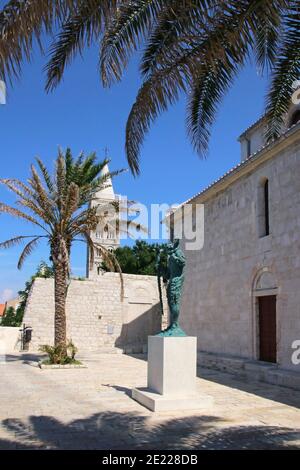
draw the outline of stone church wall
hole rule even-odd
[[[161,314],[159,302],[156,277],[124,274],[124,300],[120,300],[120,276],[116,273],[106,273],[93,280],[72,280],[68,290],[66,310],[67,310],[67,337],[72,340],[81,352],[98,351],[107,352],[115,350],[115,346],[121,349],[132,348],[138,352],[147,344],[147,336],[159,332],[165,319]],[[37,350],[40,344],[53,344],[54,332],[54,281],[50,279],[43,279],[39,278],[34,281],[27,304],[23,323],[33,328],[30,350]]]
[[[258,315],[257,296],[261,293],[274,293],[277,297],[277,360],[280,367],[300,372],[300,365],[293,364],[291,358],[293,353],[292,342],[300,339],[300,144],[298,140],[246,175],[238,179],[225,189],[214,195],[204,202],[204,245],[201,251],[186,251],[186,268],[184,289],[182,303],[182,326],[190,335],[198,335],[198,351],[251,359],[258,359]],[[258,206],[258,188],[265,177],[269,179],[269,193],[270,235],[260,238],[258,232],[260,212]],[[259,286],[259,278],[263,272],[270,273],[271,286],[266,276],[263,281],[266,285]],[[201,196],[192,202],[201,202]]]

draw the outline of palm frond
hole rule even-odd
[[[32,197],[34,196],[34,192],[26,185],[21,181],[17,179],[12,178],[8,179],[6,178],[2,178],[4,179],[0,179],[0,184],[2,184],[6,186],[12,191],[19,196],[23,197],[28,196]]]
[[[50,175],[46,167],[40,158],[37,157],[36,160],[38,164],[40,170],[46,183],[47,187],[50,192],[53,192],[54,188],[54,186]]]
[[[1,179],[0,181],[0,185],[1,184],[5,185],[8,189],[18,196],[25,199],[27,198],[27,195],[22,190],[17,183],[12,180],[5,179]]]
[[[91,270],[94,264],[95,254],[95,247],[92,239],[90,235],[89,231],[85,231],[83,232],[82,233],[83,238],[84,237],[89,249],[88,251],[89,255],[88,264],[89,262],[89,267]]]
[[[122,169],[120,170],[112,171],[100,176],[97,178],[93,179],[91,183],[87,183],[80,186],[80,201],[79,208],[87,204],[88,204],[94,200],[97,200],[96,193],[101,190],[111,187],[110,179],[114,178],[114,177],[119,175],[128,170]],[[91,173],[88,178],[88,181],[91,181]]]
[[[36,237],[36,235],[32,235],[34,236],[18,236],[0,243],[0,249],[8,249],[21,243],[26,239]]]
[[[207,68],[215,74],[222,66],[225,73],[231,74],[231,67],[240,67],[248,56],[253,39],[252,34],[254,26],[255,15],[253,5],[248,2],[236,2],[232,1],[226,3],[220,17],[212,29],[193,41],[189,47],[184,44],[180,46],[177,44],[166,53],[162,66],[153,72],[140,88],[135,102],[129,115],[126,127],[126,152],[129,165],[134,174],[139,174],[139,156],[141,144],[151,124],[161,112],[166,111],[168,107],[177,101],[182,91],[186,93],[193,87],[195,82]],[[207,147],[206,141],[208,136],[196,145],[198,151],[205,154]],[[208,120],[206,124],[207,128],[213,122]]]
[[[210,67],[208,68],[204,66],[198,77],[193,84],[189,97],[187,109],[187,130],[194,148],[200,155],[205,156],[208,149],[208,145],[210,136],[210,130],[213,123],[219,105],[224,95],[228,90],[232,84],[234,79],[237,74],[239,69],[235,62],[228,59],[226,66],[223,62],[216,63],[214,68]]]
[[[23,265],[26,258],[32,253],[34,249],[37,245],[41,237],[39,236],[29,242],[24,248],[19,258],[17,266],[18,269],[21,269]]]
[[[131,54],[138,46],[144,38],[156,18],[158,13],[166,4],[175,2],[173,0],[136,0],[134,1],[121,3],[119,8],[115,17],[107,29],[103,39],[100,55],[100,69],[102,81],[104,86],[110,86],[113,82],[121,79],[123,70],[127,65],[128,59]]]
[[[32,223],[38,226],[44,230],[47,231],[44,226],[35,219],[29,215],[19,210],[4,203],[0,203],[0,212],[5,213],[6,213],[15,217],[23,219]]]
[[[64,221],[64,225],[66,225],[69,223],[70,219],[79,207],[79,187],[74,183],[72,181],[68,187],[66,197],[66,201],[64,213],[62,215],[62,220]]]
[[[32,212],[43,220],[45,220],[45,211],[36,205],[36,199],[35,194],[30,190],[26,192],[27,187],[25,186],[26,189],[22,192],[23,187],[19,181],[4,179],[0,181],[0,183],[5,185],[9,189],[21,198],[16,203],[31,210]],[[27,193],[29,195],[27,198]]]
[[[290,2],[295,4],[295,8],[290,10],[285,22],[285,34],[282,46],[279,52],[272,75],[271,85],[268,93],[266,109],[268,123],[266,135],[267,140],[269,141],[278,137],[280,133],[284,120],[285,113],[289,110],[292,101],[293,87],[293,82],[299,79],[300,73],[300,36],[299,32],[300,26],[300,8],[298,2]]]
[[[62,30],[55,41],[52,45],[50,50],[51,58],[46,67],[47,76],[46,87],[46,91],[51,91],[58,85],[62,78],[66,65],[69,64],[77,53],[82,54],[82,50],[85,45],[90,46],[93,41],[98,37],[103,30],[108,17],[116,7],[117,0],[86,0],[83,2],[79,2],[79,6],[75,14],[71,15],[64,24]]]
[[[169,48],[177,48],[180,44],[189,47],[194,39],[208,33],[212,25],[221,19],[217,16],[219,11],[218,3],[213,0],[191,0],[193,1],[175,2],[167,2],[160,13],[146,44],[141,63],[140,68],[142,74],[146,79],[163,64],[166,56],[168,56]]]
[[[54,223],[54,211],[53,213],[54,202],[50,195],[44,187],[38,174],[34,166],[35,165],[31,165],[31,177],[28,181],[34,191],[34,197],[33,195],[34,200],[38,203],[44,214],[44,218],[47,222]]]
[[[126,153],[129,166],[134,175],[139,174],[139,157],[141,144],[150,127],[151,122],[155,120],[159,114],[168,109],[169,105],[173,104],[179,99],[180,92],[188,90],[186,82],[178,69],[175,68],[167,73],[162,73],[158,72],[152,75],[151,78],[145,81],[139,91],[135,102],[131,109],[126,126]]]
[[[83,211],[78,214],[74,214],[72,218],[68,221],[68,232],[70,236],[74,237],[81,234],[86,231],[90,232],[95,230],[99,221],[99,217],[96,212],[96,208],[89,208]]]
[[[276,56],[280,40],[280,36],[282,32],[282,23],[285,11],[289,2],[286,0],[267,0],[262,3],[260,1],[255,10],[256,20],[255,28],[253,32],[255,39],[254,49],[256,62],[262,71],[266,68],[271,69],[276,60]]]
[[[59,148],[59,152],[58,157],[56,161],[56,176],[57,194],[61,194],[65,191],[66,187],[65,185],[66,181],[66,165],[65,161],[64,156],[61,150]]]
[[[64,16],[72,11],[73,12],[78,0],[10,0],[5,5],[0,12],[0,72],[2,77],[10,79],[19,75],[23,58],[30,59],[31,55],[34,37],[37,41],[42,49],[41,39],[43,31],[51,32],[56,20],[60,23],[66,17]]]
[[[66,166],[64,156],[61,150],[59,148],[59,152],[58,157],[56,161],[56,172],[55,176],[56,188],[56,193],[57,207],[59,212],[63,213],[65,209],[65,203],[66,181]]]
[[[74,162],[71,150],[70,148],[67,148],[65,154],[65,158],[66,174],[66,178],[68,183],[69,183],[74,180],[72,178],[73,176],[73,162]]]
[[[48,217],[50,216],[42,209],[35,204],[34,200],[26,199],[20,199],[16,201],[17,205],[30,210],[34,215],[34,216],[38,216],[41,220],[42,221],[50,226],[53,226],[54,220]]]

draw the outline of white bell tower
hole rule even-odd
[[[90,233],[91,238],[94,243],[103,246],[108,250],[114,250],[120,246],[120,239],[116,229],[116,225],[105,221],[105,217],[109,218],[113,211],[113,207],[112,203],[119,200],[118,196],[114,192],[114,191],[110,176],[105,183],[105,187],[96,193],[94,199],[91,203],[91,207],[97,207],[97,213],[103,215],[103,223],[98,224],[96,230]],[[94,262],[92,267],[90,267],[89,258],[90,260],[90,251],[88,247],[87,254],[87,277],[91,279],[96,279],[103,272],[101,269],[102,259],[101,252],[96,249],[94,251]],[[105,165],[101,173],[102,176],[109,173],[108,165]]]

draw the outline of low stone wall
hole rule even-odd
[[[18,327],[10,327],[0,326],[0,354],[6,354],[15,352],[20,350],[21,344],[20,337],[21,339],[20,328]]]
[[[68,289],[66,310],[67,314],[67,337],[73,341],[81,353],[93,351],[111,352],[131,346],[142,351],[143,347],[147,342],[147,336],[159,332],[162,326],[162,321],[166,322],[160,311],[156,277],[124,274],[124,298],[121,302],[120,293],[120,276],[116,273],[106,273],[95,280],[72,280]],[[54,280],[38,278],[34,282],[28,299],[23,322],[33,328],[30,350],[37,350],[40,344],[53,344],[54,334]]]
[[[198,354],[198,364],[199,366],[213,369],[237,375],[243,379],[243,381],[253,381],[253,380],[265,382],[271,384],[292,388],[300,390],[300,376],[299,372],[292,371],[283,368],[276,364],[268,363],[235,356],[200,351]]]

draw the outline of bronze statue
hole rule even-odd
[[[169,243],[166,248],[166,252],[167,258],[166,262],[167,266],[164,266],[164,249],[159,253],[157,261],[157,270],[158,282],[161,306],[163,312],[161,285],[161,277],[167,285],[167,297],[170,314],[170,323],[169,327],[158,334],[160,336],[186,336],[186,333],[181,328],[178,323],[180,311],[181,296],[184,279],[184,275],[185,257],[179,245],[179,240],[177,239],[172,242],[174,243]]]

